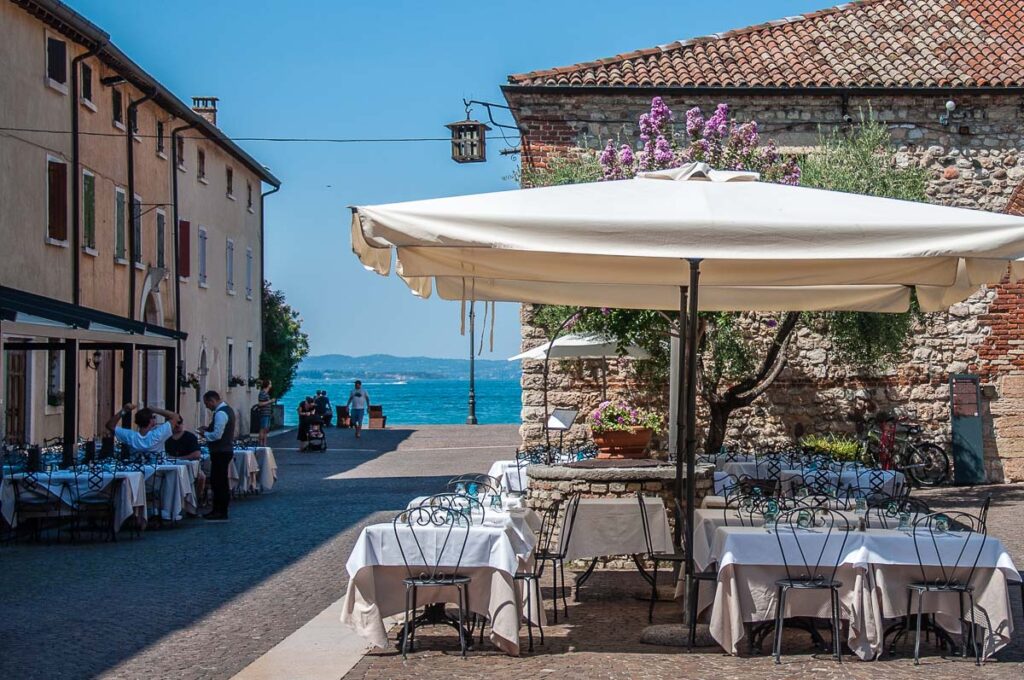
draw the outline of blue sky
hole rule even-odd
[[[829,0],[719,0],[715,2],[648,0],[641,4],[595,0],[574,2],[481,0],[473,3],[436,0],[296,1],[189,0],[128,2],[69,0],[70,5],[109,33],[116,44],[183,100],[194,95],[220,96],[219,125],[228,135],[239,137],[443,137],[444,124],[463,117],[462,98],[504,102],[499,89],[508,74],[565,65],[824,8]],[[442,357],[465,357],[468,341],[459,335],[459,303],[414,299],[401,282],[365,272],[350,253],[348,205],[380,203],[513,188],[514,160],[496,154],[501,144],[490,145],[487,164],[457,165],[449,159],[449,146],[442,142],[394,144],[291,144],[245,141],[242,145],[283,180],[282,190],[267,200],[267,276],[302,314],[313,353],[424,355]],[[504,358],[519,351],[518,305],[499,305],[492,358]]]

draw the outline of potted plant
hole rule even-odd
[[[623,401],[604,401],[590,415],[589,422],[595,443],[599,450],[598,458],[642,458],[647,456],[647,450],[654,432],[662,427],[662,417],[657,413],[650,410],[637,408]]]
[[[235,375],[229,377],[228,384],[229,388],[234,387],[240,387],[245,385],[246,381],[242,377]]]

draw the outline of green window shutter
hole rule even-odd
[[[156,214],[157,231],[156,235],[157,265],[159,267],[165,267],[165,215],[161,213]]]
[[[95,237],[95,177],[86,173],[83,177],[83,217],[84,245],[89,248],[95,248],[96,244]]]
[[[121,259],[125,259],[125,230],[126,212],[125,193],[118,191],[116,194],[115,227],[115,257]]]

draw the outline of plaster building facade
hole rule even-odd
[[[0,330],[4,347],[3,375],[4,438],[12,442],[44,443],[48,439],[98,436],[104,423],[120,404],[130,401],[177,408],[195,425],[194,390],[182,387],[180,377],[199,373],[203,340],[222,349],[230,337],[238,348],[237,375],[247,379],[247,350],[257,368],[260,346],[260,300],[263,186],[280,182],[199,112],[184,104],[118,49],[106,33],[58,1],[4,0],[0,5],[0,58],[6,66],[0,74],[0,228],[7,247],[0,260]],[[207,153],[210,183],[196,187],[194,162],[174,171],[175,139],[182,135],[186,154]],[[221,377],[211,367],[205,386],[222,390],[246,419],[254,396],[245,388],[228,390],[227,367]],[[199,223],[207,230],[210,289],[203,289],[187,269],[201,256],[195,250]],[[229,290],[223,274],[233,266],[226,247],[233,238],[235,294]],[[224,189],[225,168],[233,168],[235,196]]]
[[[600,148],[611,138],[634,144],[638,138],[637,119],[649,109],[652,96],[662,96],[679,119],[694,105],[709,113],[722,101],[737,121],[757,120],[763,137],[773,138],[784,152],[802,155],[817,145],[822,135],[850,128],[863,112],[887,124],[900,162],[928,170],[928,200],[950,206],[1024,213],[1024,5],[1010,0],[864,0],[810,14],[571,66],[511,76],[503,91],[522,132],[522,164],[542,168],[550,157],[580,146]],[[944,313],[928,315],[916,330],[905,361],[893,369],[874,374],[852,371],[832,362],[829,342],[809,329],[802,328],[791,347],[788,367],[767,394],[732,418],[728,439],[734,442],[790,441],[801,431],[851,431],[853,418],[865,412],[900,407],[914,414],[934,439],[948,444],[950,435],[949,376],[956,373],[974,373],[982,379],[985,463],[988,481],[1024,480],[1024,287],[1009,282],[980,291]],[[542,432],[535,366],[524,366],[523,437],[534,441]],[[578,401],[578,381],[564,375],[555,379],[552,403]],[[538,344],[538,332],[524,309],[524,349]],[[635,390],[626,373],[609,381],[612,389]],[[650,399],[664,399],[665,386],[647,386]]]

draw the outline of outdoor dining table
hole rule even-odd
[[[411,528],[399,524],[397,528],[390,522],[367,526],[361,532],[346,564],[349,579],[340,620],[379,649],[388,646],[387,630],[384,623],[386,617],[403,614],[405,609],[405,589],[402,580],[408,576],[405,560],[411,565],[424,565],[416,546],[416,538],[424,552],[425,562],[453,566],[460,563],[459,574],[470,577],[468,603],[469,611],[488,617],[491,627],[490,641],[508,655],[519,656],[519,624],[524,613],[534,622],[544,623],[542,607],[532,598],[529,612],[521,611],[524,599],[514,576],[520,570],[532,568],[532,556],[537,540],[526,517],[528,512],[514,511],[510,513],[488,514],[482,523],[474,523],[470,526],[464,552],[460,556],[461,540],[444,540],[450,528],[446,526],[416,526],[414,539]],[[454,602],[458,599],[454,588],[423,588],[418,593],[418,605]],[[522,516],[522,523],[511,519],[516,513]]]
[[[591,563],[586,571],[576,581],[577,598],[581,587],[591,576],[600,558],[613,556],[630,555],[645,579],[650,578],[637,555],[647,554],[647,549],[639,505],[635,496],[620,498],[585,498],[580,500],[569,542],[561,547],[565,552],[565,561],[590,559]],[[664,501],[659,497],[644,497],[653,550],[657,552],[672,552],[672,533],[668,523]]]
[[[260,468],[255,449],[236,449],[228,470],[229,483],[233,492],[238,493],[246,493],[258,491],[260,487]]]
[[[523,464],[516,460],[498,460],[493,463],[488,471],[488,475],[498,480],[502,491],[521,493],[527,491],[529,487],[529,479],[526,473],[527,465]]]
[[[727,651],[735,655],[746,633],[744,624],[774,620],[776,601],[776,580],[787,576],[779,542],[780,535],[788,555],[799,555],[796,532],[800,532],[800,545],[806,553],[817,556],[824,548],[823,564],[839,564],[836,578],[844,584],[840,590],[842,617],[849,621],[848,645],[858,657],[868,660],[879,657],[884,647],[885,620],[906,616],[907,584],[923,579],[911,530],[870,529],[850,532],[840,554],[841,537],[828,539],[823,529],[780,529],[778,533],[765,527],[723,526],[715,518],[722,510],[695,510],[694,562],[700,571],[716,565],[718,580],[699,591],[698,608],[702,613],[709,608],[710,634]],[[1007,551],[997,538],[975,534],[966,550],[972,555],[979,549],[976,541],[984,540],[974,578],[977,620],[986,631],[984,653],[989,655],[1007,644],[1013,634],[1007,583],[1017,580],[1017,572]],[[940,576],[938,550],[947,565],[954,563],[965,537],[952,532],[935,537],[937,548],[932,548],[931,537],[918,541],[928,579]],[[786,617],[803,616],[829,618],[828,592],[793,591],[787,599]],[[959,633],[957,594],[931,594],[924,601],[924,608],[946,632]],[[681,597],[683,587],[678,584],[676,594]]]
[[[235,461],[240,459],[239,453],[243,453],[247,460],[245,464],[251,466],[251,462],[248,458],[248,454],[253,454],[258,474],[255,483],[250,485],[250,490],[258,490],[262,493],[268,493],[272,491],[277,478],[277,467],[276,458],[271,447],[248,447],[235,450]],[[240,466],[237,471],[241,480],[242,470]]]
[[[116,479],[124,479],[119,494],[114,499],[114,521],[117,532],[128,518],[138,513],[144,516],[146,504],[145,475],[143,471],[130,470],[120,471],[105,471],[101,472],[102,481],[99,486],[106,488]],[[36,478],[40,487],[70,508],[74,508],[74,499],[91,490],[88,472],[78,472],[69,469],[56,471],[51,474],[38,473]],[[0,487],[0,511],[5,519],[12,528],[17,527],[18,521],[15,510],[14,486],[11,482],[11,478],[22,480],[26,478],[26,473],[21,472],[5,476]]]
[[[162,519],[174,521],[180,520],[184,512],[189,512],[194,514],[197,510],[197,501],[195,491],[195,481],[197,477],[200,464],[199,460],[181,460],[155,464],[144,465],[142,470],[147,481],[157,474],[163,475],[164,481],[160,488],[160,514]]]

